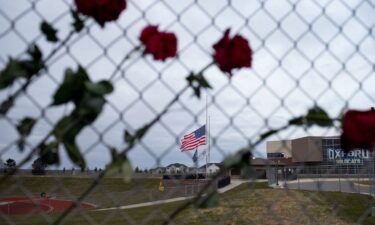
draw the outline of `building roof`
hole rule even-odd
[[[175,163],[171,164],[165,167],[168,168],[173,166],[178,167],[188,167],[186,165],[179,163]]]
[[[222,163],[208,163],[208,166],[215,165],[219,167],[220,169],[222,165]],[[206,168],[206,164],[205,164],[200,167],[199,168],[201,169]]]
[[[268,164],[268,160],[267,159],[259,158],[253,158],[250,160],[250,164],[253,165],[258,166],[262,165],[260,166],[266,165]]]
[[[155,170],[159,169],[164,170],[167,168],[165,167],[160,166],[152,169],[150,170]]]

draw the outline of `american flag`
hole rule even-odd
[[[198,146],[207,144],[206,143],[206,132],[205,125],[203,125],[203,126],[191,133],[186,135],[185,134],[182,140],[181,139],[181,144],[180,149],[182,152],[196,149]]]

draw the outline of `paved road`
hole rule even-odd
[[[315,179],[302,179],[285,182],[279,181],[280,187],[292,189],[308,190],[315,191],[336,191],[352,193],[368,194],[373,195],[374,191],[375,190],[371,190],[371,186],[358,184],[358,179],[347,179],[329,178],[327,179],[317,178]]]

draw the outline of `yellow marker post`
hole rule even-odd
[[[164,190],[164,186],[162,181],[160,181],[159,187],[159,191],[163,192]]]

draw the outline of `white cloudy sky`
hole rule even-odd
[[[116,23],[107,23],[103,29],[89,19],[87,29],[72,38],[67,47],[58,52],[50,62],[48,71],[35,81],[17,101],[15,106],[5,118],[0,118],[0,158],[4,161],[10,157],[20,161],[28,152],[19,153],[14,143],[19,136],[13,125],[26,116],[40,118],[27,142],[31,148],[52,129],[53,124],[72,109],[71,105],[46,108],[51,102],[51,96],[62,80],[64,71],[67,67],[75,68],[80,64],[87,67],[92,80],[108,79],[124,55],[137,45],[140,31],[146,24],[158,24],[161,30],[174,31],[178,38],[179,58],[156,63],[149,56],[143,57],[137,52],[121,68],[114,79],[115,91],[106,99],[110,102],[95,123],[80,134],[77,141],[85,155],[89,168],[102,167],[111,159],[103,142],[121,149],[124,145],[122,137],[125,129],[135,130],[154,118],[186,83],[185,79],[190,71],[197,72],[212,61],[212,45],[220,39],[225,29],[231,28],[232,35],[238,33],[248,39],[253,51],[253,68],[237,70],[231,80],[214,65],[203,73],[214,89],[207,91],[211,128],[212,142],[211,157],[213,162],[219,162],[225,156],[255,140],[259,134],[268,128],[282,126],[293,116],[301,115],[316,103],[325,109],[333,117],[337,116],[343,108],[367,109],[374,105],[375,17],[375,2],[355,0],[347,1],[312,1],[308,0],[294,1],[236,1],[214,0],[188,1],[168,0],[162,1],[139,0],[127,2],[127,8]],[[0,0],[0,68],[4,67],[9,57],[21,57],[29,43],[36,42],[47,56],[55,45],[46,42],[39,32],[39,24],[44,18],[59,30],[58,35],[62,40],[69,32],[71,19],[68,11],[72,1],[26,0]],[[130,153],[133,164],[145,168],[177,162],[192,165],[191,153],[179,153],[178,141],[182,135],[195,129],[205,123],[205,97],[197,100],[189,89],[161,120]],[[308,135],[333,135],[339,133],[339,129],[321,129],[314,127],[308,130],[293,128],[269,139],[292,138]],[[19,82],[11,88],[0,92],[1,101],[20,86]],[[69,161],[61,148],[62,167],[71,167]],[[265,145],[261,144],[255,151],[256,155],[265,157]]]

